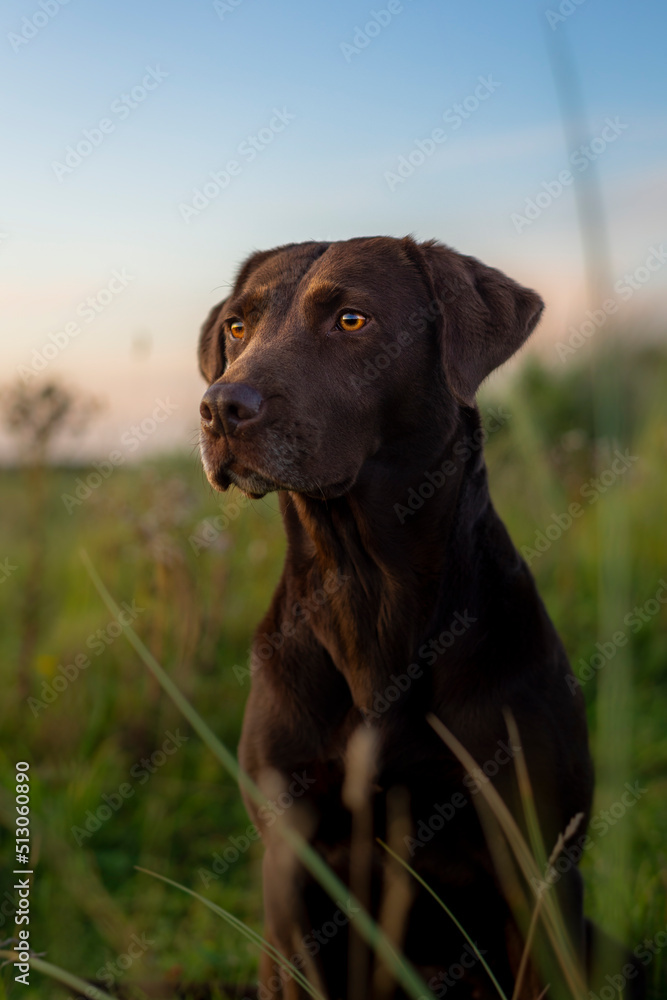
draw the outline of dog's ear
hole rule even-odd
[[[495,369],[511,357],[527,339],[537,323],[544,306],[542,299],[533,291],[520,285],[499,271],[482,263],[474,258],[462,255],[435,241],[417,245],[433,298],[430,315],[436,315],[441,337],[443,362],[447,380],[455,396],[466,406],[473,406],[475,394],[482,381]]]
[[[226,365],[224,339],[219,328],[218,320],[227,298],[211,309],[201,329],[199,338],[198,353],[199,368],[204,378],[210,383],[214,382],[223,374]]]

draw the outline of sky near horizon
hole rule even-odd
[[[147,450],[194,440],[201,390],[194,354],[198,327],[248,252],[286,242],[382,234],[438,239],[500,268],[544,294],[548,309],[535,341],[553,361],[555,341],[584,320],[583,266],[572,185],[557,180],[564,169],[576,176],[595,161],[605,200],[614,280],[633,274],[667,238],[667,122],[664,48],[667,8],[654,0],[641,6],[615,0],[564,0],[560,3],[482,0],[453,4],[428,0],[272,2],[268,0],[145,0],[141,3],[77,0],[6,0],[0,13],[0,98],[4,127],[0,236],[3,384],[19,376],[50,343],[58,348],[41,375],[60,374],[108,403],[83,451],[103,453],[136,421],[150,415],[160,399],[170,397],[174,412],[146,441]],[[565,32],[583,86],[591,145],[583,154],[566,148],[546,42]],[[616,289],[629,321],[640,324],[664,304],[667,270],[660,265],[627,297]]]

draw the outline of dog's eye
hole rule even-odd
[[[367,322],[367,317],[360,313],[353,310],[347,310],[339,316],[336,326],[339,329],[346,332],[355,332],[363,328]]]
[[[245,326],[243,321],[239,320],[232,320],[229,324],[229,329],[232,337],[236,339],[243,339],[245,331]]]

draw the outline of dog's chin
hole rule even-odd
[[[232,484],[251,499],[260,499],[270,492],[283,491],[298,494],[316,500],[329,500],[344,496],[354,484],[356,477],[352,476],[340,482],[327,485],[321,485],[304,480],[294,481],[277,481],[257,472],[246,469],[240,470],[227,467],[219,467],[214,469],[205,468],[208,481],[214,489],[224,493]]]
[[[357,480],[358,470],[342,479],[327,483],[291,467],[291,463],[282,463],[282,468],[274,470],[250,465],[246,456],[241,460],[230,451],[226,441],[220,442],[213,448],[204,436],[201,442],[201,457],[205,473],[210,484],[214,489],[224,492],[233,485],[250,498],[259,499],[271,492],[282,491],[294,493],[317,500],[335,499],[346,494]]]
[[[228,468],[226,471],[227,476],[231,483],[236,486],[239,490],[251,499],[259,499],[263,497],[267,494],[282,489],[281,485],[273,480],[256,471],[244,468],[239,470],[233,470]]]
[[[343,480],[329,484],[321,484],[297,475],[278,479],[262,472],[245,467],[234,461],[228,464],[212,464],[204,459],[204,469],[210,485],[217,490],[224,493],[232,484],[251,499],[259,499],[271,492],[282,491],[295,493],[317,500],[327,500],[339,498],[347,493],[357,480],[355,475],[349,476]]]
[[[253,499],[260,499],[268,493],[281,489],[280,485],[258,473],[247,469],[235,470],[227,466],[211,466],[204,461],[204,468],[208,481],[213,488],[224,493],[230,486],[234,485],[246,495]]]
[[[274,480],[265,476],[253,469],[242,465],[231,453],[225,441],[219,442],[214,448],[203,434],[200,443],[200,449],[202,464],[209,483],[216,491],[224,492],[233,484],[249,497],[258,499],[281,487]]]

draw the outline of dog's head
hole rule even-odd
[[[376,237],[341,242],[292,244],[251,256],[240,270],[231,295],[211,311],[200,332],[199,365],[209,385],[201,403],[201,452],[209,482],[222,491],[232,482],[252,497],[283,488],[321,498],[343,495],[355,483],[365,463],[384,449],[388,454],[435,427],[442,436],[443,421],[453,426],[458,406],[472,406],[479,383],[519,348],[535,326],[544,305],[539,296],[491,268],[435,242],[419,244],[411,239]]]

